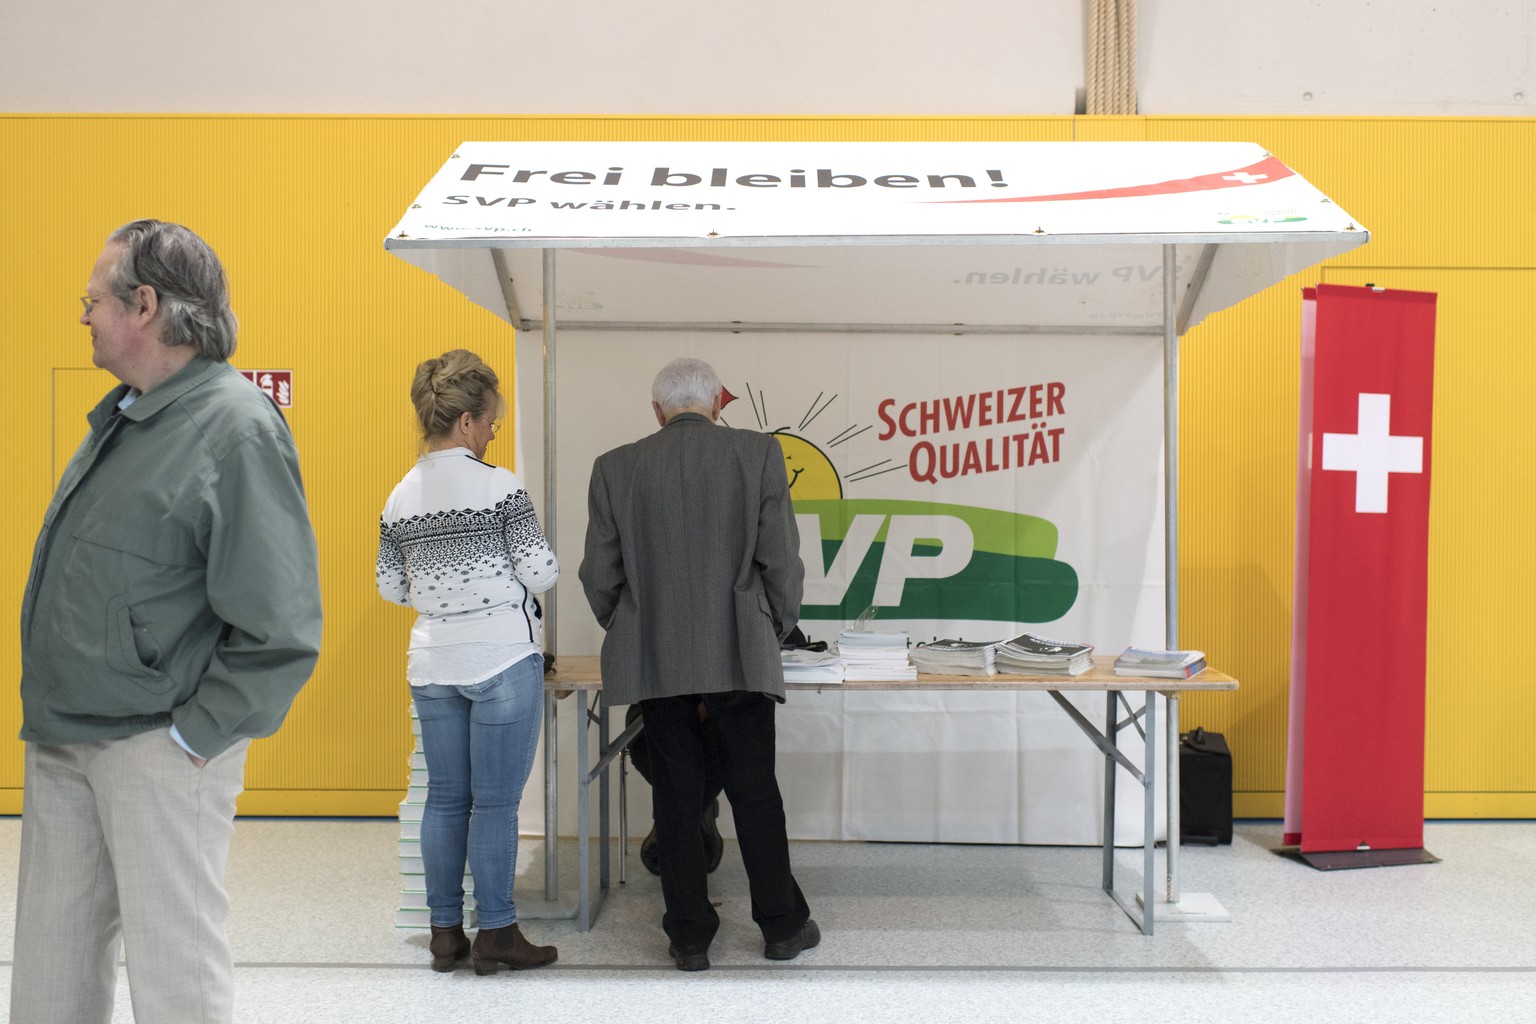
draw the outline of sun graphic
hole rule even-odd
[[[809,441],[781,428],[771,432],[771,436],[777,437],[783,449],[791,500],[841,499],[843,495],[841,481],[830,459]]]
[[[824,392],[817,395],[796,426],[770,429],[766,402],[761,391],[755,391],[748,383],[746,390],[757,426],[778,438],[784,453],[791,498],[796,501],[841,500],[844,494],[844,481],[854,483],[906,468],[905,464],[888,458],[844,473],[839,471],[827,451],[854,440],[872,428],[868,425],[849,425],[821,445],[806,439],[807,428],[841,396],[834,394],[829,397]],[[738,398],[722,386],[720,406],[722,410]]]

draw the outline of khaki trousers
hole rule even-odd
[[[120,949],[124,950],[134,1018],[142,1024],[225,1024],[232,1020],[233,962],[226,931],[228,907],[224,873],[249,740],[242,740],[198,769],[164,727],[119,740],[66,745],[27,744],[10,1021],[22,1024],[109,1024]]]

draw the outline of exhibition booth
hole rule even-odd
[[[1116,654],[1127,645],[1178,648],[1178,341],[1206,317],[1368,239],[1368,232],[1311,184],[1257,145],[1242,143],[465,143],[445,161],[385,241],[388,251],[433,274],[517,328],[517,466],[566,571],[580,564],[589,469],[597,454],[654,430],[648,383],[664,361],[682,354],[710,360],[730,393],[721,420],[734,427],[774,432],[784,446],[807,575],[801,628],[825,641],[872,606],[875,628],[906,631],[914,644],[942,637],[997,641],[1027,631]],[[1142,802],[1123,790],[1110,837],[1100,807],[1105,759],[1045,692],[846,692],[792,693],[779,718],[780,773],[793,838],[1055,844],[1144,843]],[[578,586],[563,585],[546,610],[546,646],[556,657],[596,654],[602,639]],[[1097,718],[1100,702],[1066,695]],[[1177,732],[1177,704],[1157,717]]]

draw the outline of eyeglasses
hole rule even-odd
[[[497,420],[493,420],[490,424],[491,434],[496,437],[501,427],[501,421]]]
[[[80,297],[85,316],[90,316],[95,306],[106,300],[103,299],[95,299],[88,295]]]

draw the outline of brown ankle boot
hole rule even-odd
[[[433,957],[432,970],[440,972],[451,972],[459,962],[471,953],[471,944],[460,923],[449,927],[431,926],[431,939],[429,947]]]
[[[555,946],[537,946],[528,941],[514,922],[504,928],[479,930],[474,941],[472,955],[475,972],[480,975],[495,974],[500,963],[514,970],[524,970],[543,966],[556,960],[558,954]]]

